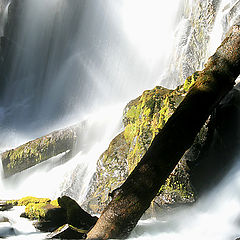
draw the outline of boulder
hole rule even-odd
[[[126,179],[138,163],[147,150],[156,134],[160,131],[182,100],[198,76],[198,71],[190,77],[186,79],[185,83],[174,90],[167,89],[162,87],[156,87],[151,90],[144,91],[142,95],[128,103],[124,110],[123,119],[124,127],[124,131],[115,137],[110,144],[107,150],[102,154],[97,163],[97,170],[91,182],[90,189],[87,195],[87,201],[83,204],[87,210],[92,213],[100,213],[111,199],[111,192],[118,188]],[[188,168],[186,164],[186,158],[183,158],[176,167],[167,180],[165,185],[159,191],[159,196],[156,198],[157,204],[174,204],[178,202],[182,203],[194,201],[194,194],[189,181]]]
[[[10,226],[3,226],[5,227],[1,227],[0,236],[0,238],[6,238],[12,236],[16,236],[16,233],[14,228]]]
[[[183,204],[191,204],[201,194],[206,190],[215,185],[229,169],[232,165],[234,158],[239,151],[240,140],[239,136],[238,126],[240,114],[240,84],[237,84],[221,102],[214,112],[202,128],[191,147],[184,155],[159,191],[158,195],[154,200],[149,212],[151,215],[160,208],[165,209],[177,206]],[[110,144],[107,150],[102,154],[97,163],[97,170],[91,182],[90,189],[87,196],[87,201],[83,204],[87,210],[92,213],[101,213],[106,205],[111,201],[111,193],[121,185],[146,151],[156,133],[160,130],[182,100],[188,90],[193,84],[198,73],[196,72],[194,76],[186,80],[185,84],[174,90],[170,90],[162,87],[157,87],[152,90],[146,91],[139,97],[127,104],[124,111],[123,122],[125,127],[124,131],[115,137]],[[213,159],[210,163],[209,158]]]
[[[58,130],[24,144],[14,149],[9,150],[1,154],[2,166],[3,166],[4,176],[7,177],[27,169],[62,153],[66,152],[64,161],[66,161],[72,157],[77,152],[76,149],[79,145],[80,134],[82,125],[82,123],[69,127],[64,129]]]
[[[0,211],[5,211],[10,209],[14,206],[12,204],[7,202],[8,201],[0,201]]]
[[[58,198],[58,202],[60,207],[65,210],[66,214],[66,219],[67,223],[73,226],[78,228],[83,229],[89,230],[95,224],[98,219],[97,217],[93,217],[81,208],[76,201],[67,196],[63,196],[63,197]]]
[[[60,208],[51,208],[46,212],[45,217],[38,221],[33,224],[35,228],[43,232],[50,232],[54,231],[63,225],[67,223],[66,216],[66,212],[64,209]]]
[[[61,239],[85,239],[86,237],[86,233],[89,231],[85,230],[79,229],[68,224],[65,224],[53,232],[47,235],[47,238],[50,239],[56,239],[54,238]]]

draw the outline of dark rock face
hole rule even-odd
[[[66,224],[69,224],[71,231],[74,228],[84,229],[86,233],[96,222],[98,219],[97,217],[93,217],[82,209],[75,200],[74,200],[69,197],[65,196],[62,197],[58,198],[58,203],[60,207],[56,207],[49,204],[45,205],[43,205],[42,209],[44,210],[44,214],[42,214],[40,218],[38,218],[39,221],[34,223],[35,228],[36,228],[41,231],[46,232],[50,232],[54,231],[62,226]],[[66,228],[69,230],[69,227]]]
[[[209,130],[207,138],[201,152],[195,162],[191,168],[191,182],[194,187],[195,191],[200,195],[214,186],[220,181],[229,170],[233,164],[236,158],[240,152],[239,145],[240,147],[240,133],[239,129],[240,117],[240,84],[238,84],[221,102],[212,115],[210,121],[208,125]]]
[[[85,239],[87,231],[86,230],[82,230],[72,226],[68,224],[65,224],[65,225],[59,228],[53,232],[47,235],[47,238],[54,239]]]
[[[124,182],[128,175],[128,165],[126,160],[129,149],[129,145],[127,144],[123,133],[121,133],[114,138],[110,144],[108,149],[101,155],[97,164],[97,170],[95,173],[91,182],[91,187],[87,197],[88,200],[85,207],[90,212],[96,213],[104,209],[104,208],[109,201],[110,200],[109,195],[113,190],[117,188],[120,184]]]
[[[44,219],[34,223],[34,227],[41,231],[46,232],[50,232],[54,231],[61,226],[65,224],[66,224],[67,220],[66,219],[66,212],[64,209],[60,208],[51,208],[53,209],[49,209],[46,213]]]
[[[88,230],[94,225],[98,219],[97,217],[93,217],[81,208],[77,203],[77,202],[69,197],[65,196],[62,197],[57,199],[60,206],[66,213],[66,222],[71,225],[75,227],[83,229]]]

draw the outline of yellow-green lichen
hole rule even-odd
[[[60,207],[58,203],[58,200],[56,199],[57,200],[53,200],[49,203],[52,205],[56,207]]]
[[[26,196],[28,197],[24,197],[18,200],[18,206],[26,206],[30,203],[35,203],[33,204],[40,203],[49,203],[52,201],[48,198],[38,198],[30,196]]]
[[[44,218],[47,211],[46,205],[48,204],[45,203],[31,203],[27,204],[27,205],[25,209],[25,213],[27,217],[33,220],[34,219],[39,219]]]
[[[191,87],[193,86],[197,79],[199,75],[199,74],[200,73],[196,72],[193,74],[185,80],[183,87],[184,91],[187,92],[188,92]]]
[[[147,90],[140,96],[129,103],[124,110],[123,122],[125,127],[123,133],[121,134],[122,138],[116,137],[110,144],[108,149],[100,158],[98,162],[96,177],[97,186],[92,193],[91,197],[93,199],[90,204],[91,205],[90,209],[98,212],[102,211],[105,205],[109,202],[109,198],[108,194],[121,185],[129,174],[130,174],[144,155],[156,135],[164,126],[173,113],[179,105],[187,93],[198,77],[198,73],[195,73],[194,75],[187,79],[184,85],[180,86],[175,90],[171,90],[161,87],[156,87],[152,90]],[[183,199],[187,199],[190,198],[190,190],[182,180],[176,180],[175,186],[172,183],[172,179],[161,188],[161,192],[164,192],[165,196],[179,196]],[[119,168],[124,163],[124,170],[126,174],[122,178]],[[122,160],[118,163],[119,159],[124,159],[124,161]],[[118,169],[114,168],[117,164]],[[120,141],[124,147],[121,147]],[[117,155],[121,152],[121,156]],[[119,171],[116,175],[115,171]]]

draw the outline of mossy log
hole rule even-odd
[[[152,200],[156,195],[161,187],[184,153],[192,144],[197,134],[211,113],[221,100],[233,87],[236,79],[240,73],[240,26],[237,25],[232,27],[227,36],[213,56],[209,58],[204,70],[200,72],[196,82],[192,87],[184,99],[159,133],[155,137],[150,147],[137,166],[122,185],[112,195],[113,199],[104,210],[96,224],[88,234],[87,239],[101,239],[124,238],[128,236],[150,204]]]
[[[27,169],[40,163],[48,159],[57,155],[68,151],[67,155],[69,159],[79,145],[80,136],[81,132],[82,124],[76,124],[76,125],[52,132],[52,133],[28,142],[14,149],[9,150],[1,154],[2,166],[3,166],[4,176],[7,177]]]

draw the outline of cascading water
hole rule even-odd
[[[8,15],[8,8],[10,4],[10,0],[6,0],[8,1],[2,1],[0,7],[1,11],[0,24],[0,36],[3,36],[4,34],[4,28],[6,24]]]
[[[121,127],[121,112],[126,102],[137,96],[144,90],[154,87],[157,83],[166,86],[176,86],[182,78],[201,68],[215,45],[208,50],[211,28],[202,26],[204,39],[206,43],[196,57],[192,52],[192,39],[198,38],[193,27],[194,5],[196,1],[171,0],[164,3],[154,0],[122,0],[118,1],[72,0],[24,0],[21,4],[18,20],[13,39],[14,41],[5,74],[0,105],[0,137],[5,140],[0,145],[1,150],[18,145],[30,139],[46,134],[54,129],[84,120],[85,124],[83,139],[85,143],[80,152],[71,160],[63,165],[57,166],[58,156],[46,162],[0,182],[1,191],[0,199],[15,198],[28,195],[55,198],[63,194],[67,194],[82,202],[99,156],[106,148],[113,136],[117,134]],[[235,191],[228,186],[229,180],[224,180],[221,185],[193,208],[185,209],[161,219],[141,222],[133,233],[131,238],[175,239],[202,238],[203,234],[205,239],[232,239],[238,235],[236,222],[239,212],[239,198],[236,191],[239,187],[239,172],[231,173],[231,184]],[[217,10],[216,22],[222,22],[237,1],[223,0],[222,2],[209,0],[205,3],[214,3],[213,9]],[[173,34],[175,27],[177,31],[173,43]],[[204,21],[208,16],[200,15]],[[235,212],[230,211],[234,204]],[[204,10],[204,0],[201,6]],[[226,193],[229,199],[224,199]]]
[[[68,170],[69,179],[73,170],[80,180],[80,172],[87,172],[80,168],[87,163],[80,163],[79,158],[86,159],[92,158],[91,163],[94,170],[94,164],[107,145],[120,128],[121,112],[126,102],[146,89],[154,87],[159,75],[163,72],[165,55],[160,53],[164,50],[165,54],[170,45],[174,24],[173,16],[177,13],[179,3],[172,7],[170,2],[163,5],[156,0],[152,0],[150,4],[145,1],[132,2],[126,1],[111,2],[106,0],[103,5],[100,1],[81,1],[77,0],[69,2],[64,0],[45,1],[33,0],[25,0],[15,6],[15,11],[18,11],[16,31],[11,37],[14,41],[14,47],[10,48],[11,55],[6,64],[11,65],[6,69],[3,95],[1,99],[2,116],[1,120],[2,136],[5,140],[0,148],[4,149],[18,145],[32,138],[43,135],[53,129],[79,121],[86,120],[84,132],[86,136],[86,143],[82,151],[75,158],[80,166],[77,171],[71,163],[72,170],[65,166]],[[63,172],[59,166],[58,170],[51,170],[47,177],[45,172],[41,175],[38,169],[35,178],[33,173],[22,173],[7,180],[3,185],[7,187],[8,194],[14,182],[20,183],[19,191],[13,190],[15,192],[32,194],[37,189],[38,194],[44,192],[52,197],[68,190],[75,193],[74,197],[80,193],[72,186],[83,185],[70,180],[66,181],[62,180]],[[49,191],[40,179],[50,179],[54,171],[58,171],[59,184],[48,184]],[[159,27],[159,23],[163,22],[164,8],[168,8],[169,22],[163,24],[163,28]],[[34,186],[26,188],[24,187],[34,180],[35,184],[40,183],[38,187]],[[143,13],[147,16],[147,22],[142,20]],[[159,44],[160,40],[165,38],[165,45]],[[133,7],[138,4],[138,11]],[[102,147],[97,151],[99,143]],[[92,174],[88,174],[88,180]],[[89,183],[85,179],[84,184]],[[23,182],[18,180],[24,178]],[[46,164],[42,164],[44,169]],[[134,18],[130,17],[134,14]]]

